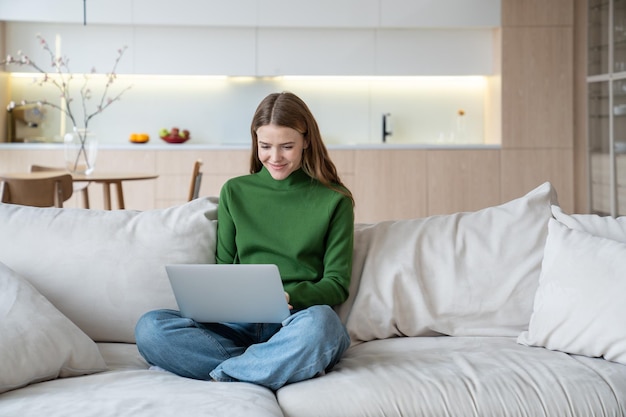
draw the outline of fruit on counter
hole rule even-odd
[[[144,143],[148,142],[150,137],[147,133],[131,133],[130,137],[129,138],[130,142],[135,143]]]
[[[169,130],[163,127],[159,131],[159,136],[164,140],[170,143],[180,143],[184,142],[190,138],[190,134],[189,130],[185,129],[181,131],[178,127],[173,127]]]

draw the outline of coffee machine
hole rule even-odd
[[[42,124],[45,118],[45,108],[40,104],[33,103],[25,104],[17,104],[11,101],[7,107],[7,135],[6,137],[8,142],[38,142],[43,140],[43,133]]]

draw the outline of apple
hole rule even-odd
[[[160,137],[164,137],[168,135],[169,133],[169,131],[165,128],[161,128],[159,131],[159,135]]]
[[[175,127],[174,127],[170,130],[170,134],[176,136],[179,134],[179,128]]]

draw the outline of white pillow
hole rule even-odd
[[[95,343],[51,304],[47,299],[40,294],[24,279],[0,262],[0,393],[34,383],[57,378],[88,374],[105,370],[106,365]]]
[[[30,282],[67,317],[96,342],[134,342],[134,327],[139,317],[148,310],[177,307],[164,267],[167,263],[215,263],[217,204],[210,198],[199,198],[183,205],[162,209],[143,211],[40,208],[0,204],[0,260]]]
[[[540,285],[535,298],[534,308],[528,331],[522,332],[518,338],[518,343],[531,346],[538,346],[569,353],[595,357],[603,357],[608,360],[626,364],[626,328],[623,321],[626,316],[626,304],[623,299],[626,292],[626,244],[612,240],[594,236],[588,233],[570,229],[552,218],[549,223],[549,234],[547,240],[540,281]]]
[[[418,219],[382,222],[355,230],[355,268],[362,269],[359,288],[347,320],[347,327],[354,342],[398,336],[424,336],[441,334],[459,336],[516,336],[528,326],[534,295],[537,288],[551,205],[556,203],[556,194],[551,184],[545,183],[524,196],[504,204],[474,212],[459,213]]]
[[[593,214],[567,214],[558,206],[552,206],[552,213],[554,218],[571,229],[587,232],[595,236],[602,237],[626,243],[626,217],[621,217],[615,218],[608,216],[601,216]]]

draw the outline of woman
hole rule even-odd
[[[292,313],[282,324],[252,323],[200,323],[181,317],[178,311],[160,310],[147,313],[137,322],[136,337],[139,350],[149,363],[182,376],[205,380],[250,382],[276,390],[286,384],[301,381],[323,374],[336,364],[351,342],[346,329],[330,306],[342,303],[347,299],[352,266],[354,203],[351,193],[341,182],[321,138],[317,123],[306,104],[293,93],[271,93],[258,106],[251,125],[252,147],[250,175],[230,179],[221,190],[218,217],[216,258],[218,263],[271,264],[278,265]]]

